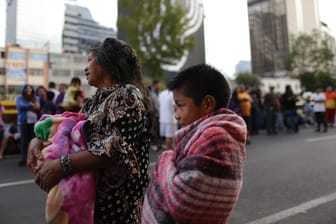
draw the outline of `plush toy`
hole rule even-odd
[[[63,179],[49,191],[46,203],[46,221],[51,224],[94,223],[94,208],[96,189],[96,173],[77,173],[69,177]],[[81,113],[65,112],[64,113],[55,115],[43,115],[35,125],[34,127],[34,131],[37,137],[41,139],[52,143],[43,149],[42,152],[44,159],[49,160],[59,159],[63,155],[79,152],[87,149],[84,131],[85,126],[90,121],[84,120],[85,116]]]

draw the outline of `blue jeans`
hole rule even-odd
[[[284,111],[284,118],[285,124],[288,130],[294,130],[296,132],[298,131],[298,127],[299,121],[298,116],[295,109],[293,110],[288,110]]]

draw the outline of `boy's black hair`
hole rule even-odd
[[[176,90],[181,90],[185,96],[192,98],[196,105],[200,105],[203,98],[207,95],[213,96],[216,100],[216,109],[223,107],[227,107],[229,101],[231,96],[231,88],[229,83],[222,73],[213,67],[207,64],[199,64],[190,67],[184,70],[179,73],[167,84],[167,88],[171,91]]]
[[[55,95],[54,92],[50,91],[47,91],[46,96],[48,100],[48,101],[52,101]]]
[[[156,85],[157,84],[161,82],[157,79],[155,79],[152,81],[152,85]]]
[[[51,88],[56,88],[56,83],[54,81],[50,81],[48,84],[48,87]]]
[[[73,77],[71,80],[70,84],[73,85],[77,85],[75,84],[81,85],[81,79],[77,77]]]

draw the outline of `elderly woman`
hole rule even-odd
[[[89,85],[93,86],[98,88],[97,93],[85,103],[80,112],[84,113],[89,123],[88,127],[85,131],[87,150],[73,154],[63,156],[57,160],[46,160],[39,165],[36,161],[41,158],[40,151],[44,143],[40,140],[35,138],[30,144],[28,157],[28,165],[36,177],[36,183],[47,192],[63,178],[70,176],[77,172],[98,171],[99,180],[97,181],[94,217],[94,223],[140,223],[144,191],[148,184],[149,154],[149,148],[152,135],[153,111],[150,99],[142,80],[141,68],[138,59],[133,50],[127,43],[113,38],[106,38],[103,43],[92,48],[88,57],[88,64],[84,71]]]

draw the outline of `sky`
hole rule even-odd
[[[247,5],[247,0],[203,0],[205,17],[204,22],[206,62],[217,68],[227,76],[232,77],[235,71],[235,67],[238,62],[242,60],[250,61],[250,50]],[[64,3],[75,2],[79,5],[89,8],[94,20],[105,26],[116,28],[117,0],[76,0],[78,1],[63,0]],[[54,10],[51,12],[45,12],[42,8],[36,9],[40,16],[41,20],[37,29],[47,29],[53,27],[48,33],[49,37],[52,38],[57,35],[57,32],[62,32],[62,24],[59,20],[63,20],[63,8],[60,8],[59,0],[32,0],[35,1],[43,1],[42,7],[50,7],[51,3]],[[336,4],[336,0],[319,0],[320,19],[328,25],[336,38],[336,13],[335,15]],[[6,0],[0,0],[0,46],[4,46],[5,18],[6,7],[5,9]],[[53,23],[45,24],[42,19],[45,15],[54,18]]]

